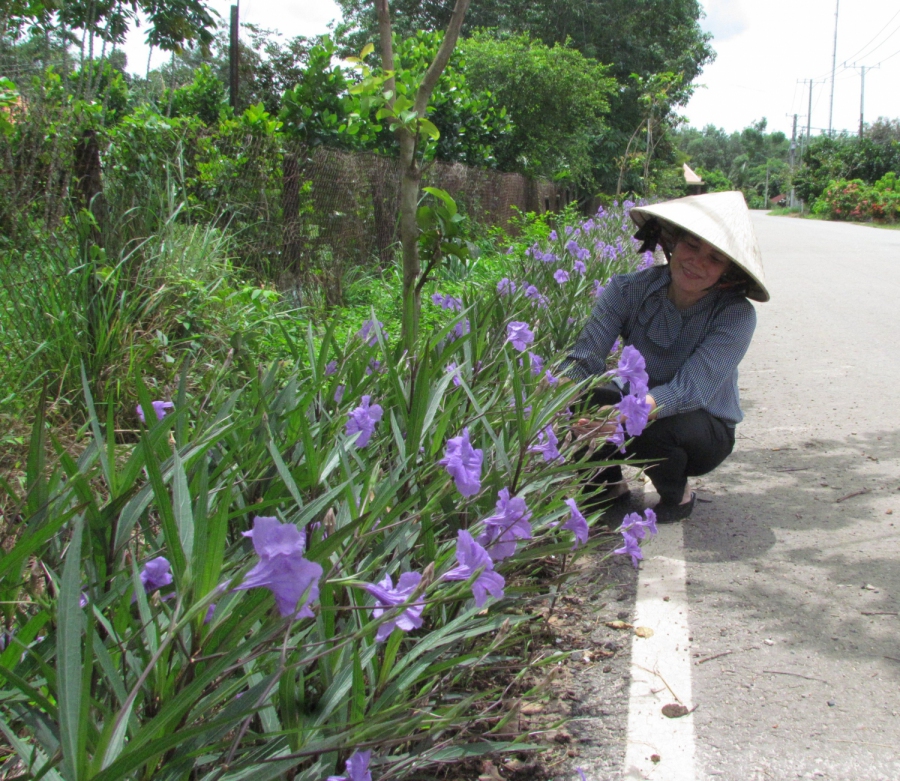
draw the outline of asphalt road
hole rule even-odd
[[[692,656],[691,674],[696,778],[730,781],[807,778],[865,781],[900,780],[900,413],[900,232],[855,225],[771,217],[757,212],[753,216],[764,259],[772,302],[757,305],[758,328],[739,375],[745,421],[739,426],[736,450],[722,467],[699,482],[698,509],[682,527]]]

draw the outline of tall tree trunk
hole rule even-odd
[[[400,234],[403,262],[403,308],[402,341],[407,353],[414,354],[417,345],[421,296],[419,285],[421,270],[418,248],[419,229],[416,220],[419,192],[422,174],[417,158],[418,136],[399,123],[394,131],[400,146]],[[417,91],[413,108],[419,118],[424,118],[431,95],[455,47],[470,0],[456,0],[453,12],[442,42]],[[375,0],[383,68],[386,72],[394,70],[391,23],[388,0]],[[387,105],[393,108],[395,89],[394,78],[389,78],[383,86],[393,94]]]

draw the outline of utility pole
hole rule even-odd
[[[791,209],[795,208],[796,203],[795,190],[793,182],[795,158],[796,139],[797,131],[798,114],[793,114],[793,124],[792,139],[790,149],[790,164],[791,178],[790,207]]]
[[[237,113],[238,105],[239,71],[239,5],[232,5],[230,9],[230,34],[229,57],[229,101],[233,110]]]
[[[858,66],[854,63],[852,66],[848,66],[845,62],[844,67],[853,69],[860,68],[861,76],[861,89],[860,110],[859,133],[859,137],[862,138],[864,131],[864,97],[865,75],[867,70],[871,71],[872,69],[880,67],[880,63],[875,66]]]
[[[828,135],[832,136],[833,118],[833,107],[836,61],[836,50],[837,44],[838,22],[839,0],[836,0],[835,21],[832,68],[831,77],[831,88],[829,114]]]

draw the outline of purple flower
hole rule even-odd
[[[528,344],[531,344],[534,340],[534,334],[529,328],[528,324],[524,322],[512,321],[507,325],[507,341],[511,343],[518,351],[524,352]]]
[[[390,575],[385,575],[384,579],[378,584],[366,584],[365,589],[376,598],[378,605],[373,609],[372,617],[376,619],[383,615],[385,611],[404,604],[411,596],[420,583],[422,575],[416,572],[408,572],[400,575],[396,589],[394,588]],[[389,636],[395,627],[405,631],[421,627],[423,623],[421,616],[425,606],[425,602],[420,599],[406,607],[401,613],[394,618],[379,625],[376,635],[376,642],[382,642]]]
[[[216,603],[211,603],[208,608],[203,621],[204,625],[208,624],[212,621],[216,608]]]
[[[346,761],[345,770],[346,775],[342,776],[329,776],[327,781],[372,781],[372,777],[368,767],[371,757],[371,750],[357,751]]]
[[[450,570],[443,576],[443,580],[469,580],[478,570],[482,570],[472,584],[472,590],[476,606],[481,607],[485,604],[488,592],[499,600],[504,596],[503,588],[505,583],[504,578],[493,570],[493,562],[488,552],[465,530],[459,530],[456,554],[458,566]]]
[[[371,359],[365,371],[365,373],[367,376],[377,372],[380,372],[381,368],[381,362],[375,359]]]
[[[532,375],[539,375],[543,371],[544,361],[539,355],[529,351],[529,355]]]
[[[345,390],[345,385],[339,384],[336,389],[334,395],[334,399],[335,403],[340,404],[343,398]]]
[[[643,519],[637,512],[630,513],[623,518],[622,523],[617,531],[621,532],[625,537],[631,536],[638,540],[642,539],[649,534],[651,536],[658,533],[658,529],[656,525],[656,515],[654,511],[648,508],[645,512],[645,516]]]
[[[574,262],[573,266],[575,271],[583,276],[586,272],[586,266],[583,260],[578,259]]]
[[[546,252],[541,255],[539,259],[546,263],[556,262],[559,258],[552,252]]]
[[[349,419],[345,426],[345,435],[350,436],[359,432],[359,436],[354,443],[357,448],[366,447],[374,431],[375,424],[380,421],[383,415],[383,410],[381,406],[376,404],[370,406],[370,395],[364,395],[361,399],[361,404],[349,413]]]
[[[464,336],[470,332],[470,322],[467,317],[456,324],[453,329],[448,335],[448,341],[452,342],[453,341]]]
[[[604,291],[605,287],[599,280],[595,279],[593,283],[593,294],[595,298],[599,298]]]
[[[559,379],[553,375],[548,368],[545,373],[545,379],[549,385],[556,385],[559,381]]]
[[[452,362],[445,367],[445,372],[452,373],[453,377],[452,380],[453,384],[457,387],[461,387],[461,380],[458,365],[454,362]]]
[[[565,247],[568,252],[574,256],[578,256],[580,248],[575,239],[571,239],[566,243]]]
[[[152,401],[152,407],[156,416],[157,420],[161,420],[166,416],[168,412],[174,410],[174,402],[158,400],[156,401]],[[139,419],[142,423],[146,423],[146,421],[143,409],[140,404],[136,408],[136,413]]]
[[[621,418],[617,422],[617,427],[614,433],[607,438],[607,442],[615,445],[622,452],[624,452],[625,434],[625,430],[622,425]]]
[[[510,498],[508,487],[499,491],[495,514],[484,520],[485,529],[477,538],[478,543],[486,549],[492,560],[499,561],[512,555],[515,551],[518,539],[532,539],[532,530],[530,522],[532,514],[528,509],[525,500],[520,497]]]
[[[562,284],[569,280],[569,273],[563,269],[559,268],[554,272],[553,276],[557,283]]]
[[[449,294],[443,295],[439,293],[434,293],[431,298],[434,304],[441,306],[442,309],[456,311],[462,311],[463,307],[463,302],[459,299],[454,297]]]
[[[557,447],[558,443],[558,439],[553,430],[552,425],[549,424],[538,433],[537,443],[529,448],[529,453],[538,453],[542,454],[545,461],[550,462],[557,460],[564,460]]]
[[[624,426],[629,436],[639,436],[646,427],[651,409],[651,405],[646,399],[646,395],[641,396],[630,394],[624,397],[618,404],[614,405],[620,412],[624,418]]]
[[[497,285],[497,293],[503,296],[510,295],[516,293],[516,284],[508,278],[502,278]]]
[[[646,269],[652,267],[654,263],[654,256],[652,251],[646,251],[643,256],[643,261],[640,269]]]
[[[514,250],[514,248],[515,247],[511,246],[506,250],[505,254],[510,255],[508,254],[513,254]]]
[[[589,218],[589,219],[585,221],[582,225],[582,230],[586,232],[592,230],[595,226],[593,219]]]
[[[82,608],[86,607],[89,603],[89,599],[86,593],[82,592],[80,596],[79,603],[79,607]]]
[[[319,596],[318,582],[324,571],[318,563],[303,558],[305,547],[305,534],[292,524],[281,524],[277,518],[255,516],[253,530],[242,533],[247,537],[251,537],[259,561],[234,590],[246,590],[259,587],[266,588],[273,592],[279,613],[284,617],[313,617],[309,604]],[[298,602],[305,595],[305,600],[298,610]]]
[[[170,562],[164,557],[160,556],[149,561],[145,564],[140,574],[140,579],[146,593],[150,593],[155,590],[162,588],[169,585],[173,582],[173,577],[170,571]]]
[[[631,555],[633,566],[637,569],[639,560],[643,559],[643,554],[636,538],[629,534],[624,534],[624,546],[614,550],[613,553],[620,555]]]
[[[617,366],[616,375],[624,382],[629,383],[631,393],[639,395],[646,395],[648,388],[648,377],[644,358],[636,348],[627,344],[623,349]]]
[[[575,536],[575,543],[573,546],[573,551],[580,545],[586,544],[588,537],[588,526],[585,518],[582,513],[578,510],[576,503],[573,499],[566,499],[565,502],[570,508],[570,518],[563,524],[562,528],[573,531]]]
[[[533,299],[539,299],[541,294],[537,287],[531,284],[527,284],[524,290],[524,294],[526,298]]]
[[[552,229],[549,235],[549,239],[552,241],[556,241],[558,239],[558,235],[556,231]]]
[[[324,376],[329,376],[334,375],[337,371],[337,360],[333,360],[326,364],[324,371]]]
[[[469,497],[478,493],[482,487],[480,483],[483,458],[483,449],[474,449],[471,445],[467,426],[460,436],[452,438],[448,441],[445,451],[445,457],[438,462],[441,466],[445,466],[448,472],[454,479],[457,488],[464,497]]]
[[[580,781],[587,781],[585,775],[584,771],[580,768],[576,768],[576,772],[580,775],[579,776]],[[601,209],[602,211],[602,206]]]
[[[386,338],[383,329],[384,323],[371,319],[364,322],[359,332],[355,335],[369,346],[374,346],[377,342],[377,334],[378,330],[382,330],[382,336]]]

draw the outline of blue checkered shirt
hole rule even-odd
[[[577,380],[605,373],[608,355],[617,337],[638,349],[645,359],[651,394],[659,407],[658,418],[703,409],[733,426],[743,419],[739,398],[737,367],[748,349],[756,324],[756,311],[746,297],[729,291],[715,290],[687,309],[678,310],[667,296],[670,277],[668,265],[613,277],[594,305],[591,315],[562,366],[566,375]]]

